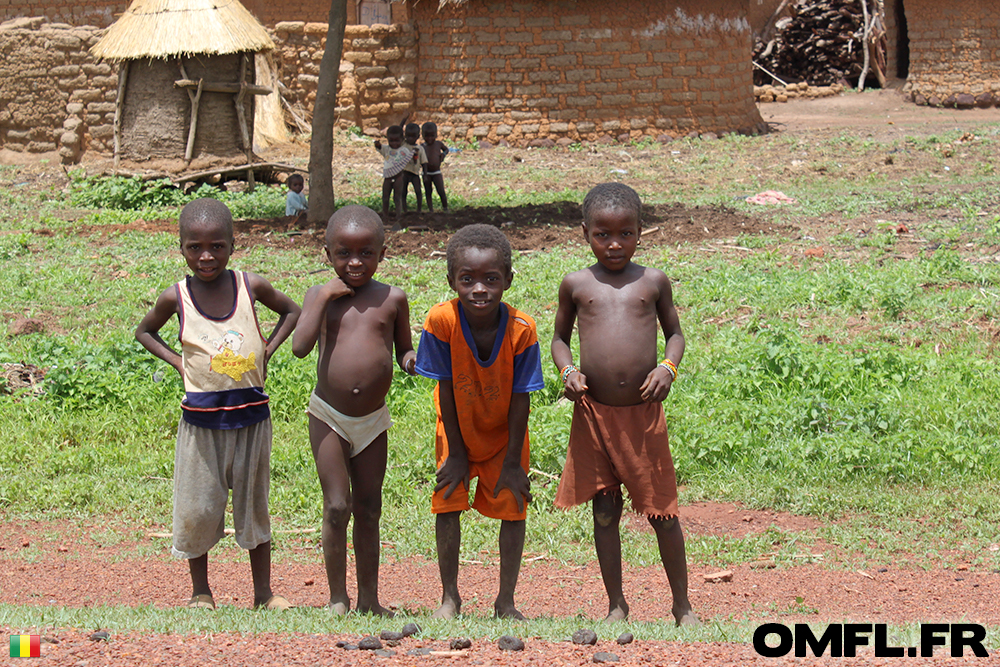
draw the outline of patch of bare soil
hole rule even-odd
[[[387,234],[387,244],[392,254],[421,254],[443,249],[452,233],[463,226],[480,223],[502,227],[515,251],[545,251],[555,246],[583,241],[580,206],[577,202],[562,201],[546,204],[532,204],[513,207],[467,207],[446,213],[408,214],[402,220],[404,230]],[[644,207],[643,245],[675,244],[713,239],[733,239],[741,235],[792,234],[797,228],[747,216],[734,210],[718,206],[687,206],[676,203]],[[237,247],[266,246],[281,248],[305,247],[319,248],[324,246],[323,230],[311,228],[302,229],[293,216],[270,219],[247,219],[234,221]],[[153,233],[176,233],[176,222],[169,220],[140,220],[130,224],[102,225],[80,225],[76,230],[82,235],[97,235],[105,239],[127,231]]]

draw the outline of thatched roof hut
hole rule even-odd
[[[115,156],[137,161],[184,158],[188,164],[196,157],[246,159],[252,158],[253,96],[271,91],[255,85],[254,54],[275,48],[264,27],[236,0],[134,0],[124,15],[110,27],[104,37],[90,50],[95,57],[120,63],[115,128]]]

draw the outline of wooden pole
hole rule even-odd
[[[196,92],[186,89],[191,103],[191,114],[188,137],[185,152],[185,159],[189,164],[192,159],[197,127],[198,113],[202,91],[202,81],[199,80]],[[184,67],[182,58],[178,58],[179,65],[182,77],[187,80],[186,71]]]
[[[113,138],[114,150],[114,170],[116,175],[119,167],[121,135],[121,127],[122,121],[124,96],[127,83],[127,79],[131,61],[126,59],[120,67],[119,72],[119,78],[113,129],[114,134]]]
[[[861,0],[864,21],[863,32],[863,67],[859,78],[858,91],[864,91],[865,83],[869,68],[870,60],[870,49],[869,42],[871,26],[871,22],[868,7],[868,0]]]
[[[247,92],[246,80],[245,80],[248,62],[246,54],[241,54],[239,81],[240,88],[235,98],[236,109],[243,145],[248,162],[252,162],[252,147],[244,104]],[[254,174],[252,169],[247,169],[248,190],[252,192],[255,188]]]

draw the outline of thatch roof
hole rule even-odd
[[[110,27],[100,41],[92,47],[91,52],[97,58],[116,61],[136,59],[168,58],[183,55],[205,54],[213,55],[274,50],[274,44],[261,24],[238,0],[133,0],[126,12]]]

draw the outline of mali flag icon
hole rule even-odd
[[[40,648],[40,635],[10,635],[10,657],[41,657]]]

